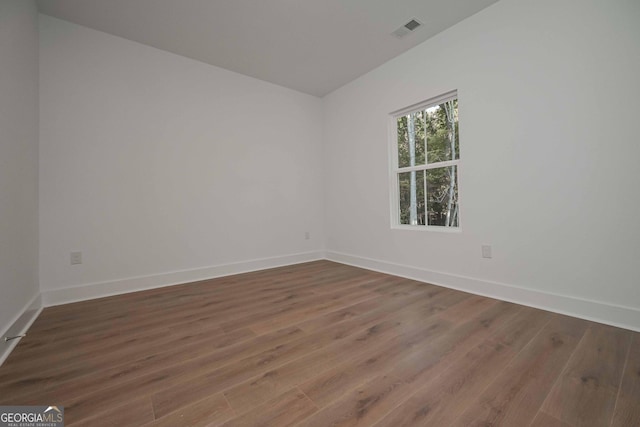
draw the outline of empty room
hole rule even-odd
[[[640,113],[640,0],[0,0],[0,426],[398,426],[640,427],[640,142],[635,125]]]

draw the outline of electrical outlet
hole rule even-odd
[[[309,240],[310,238],[310,232],[306,231],[305,234],[305,240]]]
[[[80,251],[76,252],[71,252],[70,257],[70,261],[71,265],[75,265],[82,264],[82,252],[78,252]]]
[[[492,247],[489,245],[482,245],[482,257],[484,258],[488,258],[488,259],[492,258]]]

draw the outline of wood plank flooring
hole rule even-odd
[[[442,426],[584,426],[627,427],[640,425],[640,334],[634,332],[327,261],[321,261],[46,308],[0,369],[0,405],[64,405],[66,425],[73,426]]]

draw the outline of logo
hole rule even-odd
[[[64,407],[58,406],[0,406],[0,427],[64,427]]]

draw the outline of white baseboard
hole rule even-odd
[[[47,290],[42,290],[42,300],[45,307],[58,305],[116,295],[203,280],[260,270],[325,259],[324,251],[310,252],[258,259],[190,270],[177,271],[153,275],[129,278],[107,282],[95,283],[59,289]]]
[[[420,268],[331,251],[327,251],[325,259],[345,264],[429,283],[445,287],[541,309],[640,332],[640,309],[584,299],[577,297],[552,293],[468,277],[433,271]]]
[[[325,259],[358,267],[434,284],[445,287],[559,313],[640,332],[640,309],[547,292],[500,283],[425,269],[331,251],[314,251],[310,252],[266,258],[190,270],[178,271],[149,276],[137,277],[53,290],[44,290],[33,298],[16,317],[2,336],[14,336],[24,333],[37,317],[43,307],[63,304],[168,286],[242,273]],[[0,342],[0,366],[20,339],[16,339],[7,343]]]
[[[25,334],[42,310],[41,294],[38,292],[23,308],[15,317],[6,329],[2,332],[0,343],[0,367],[21,339],[20,338],[5,342],[4,337],[10,337]]]

